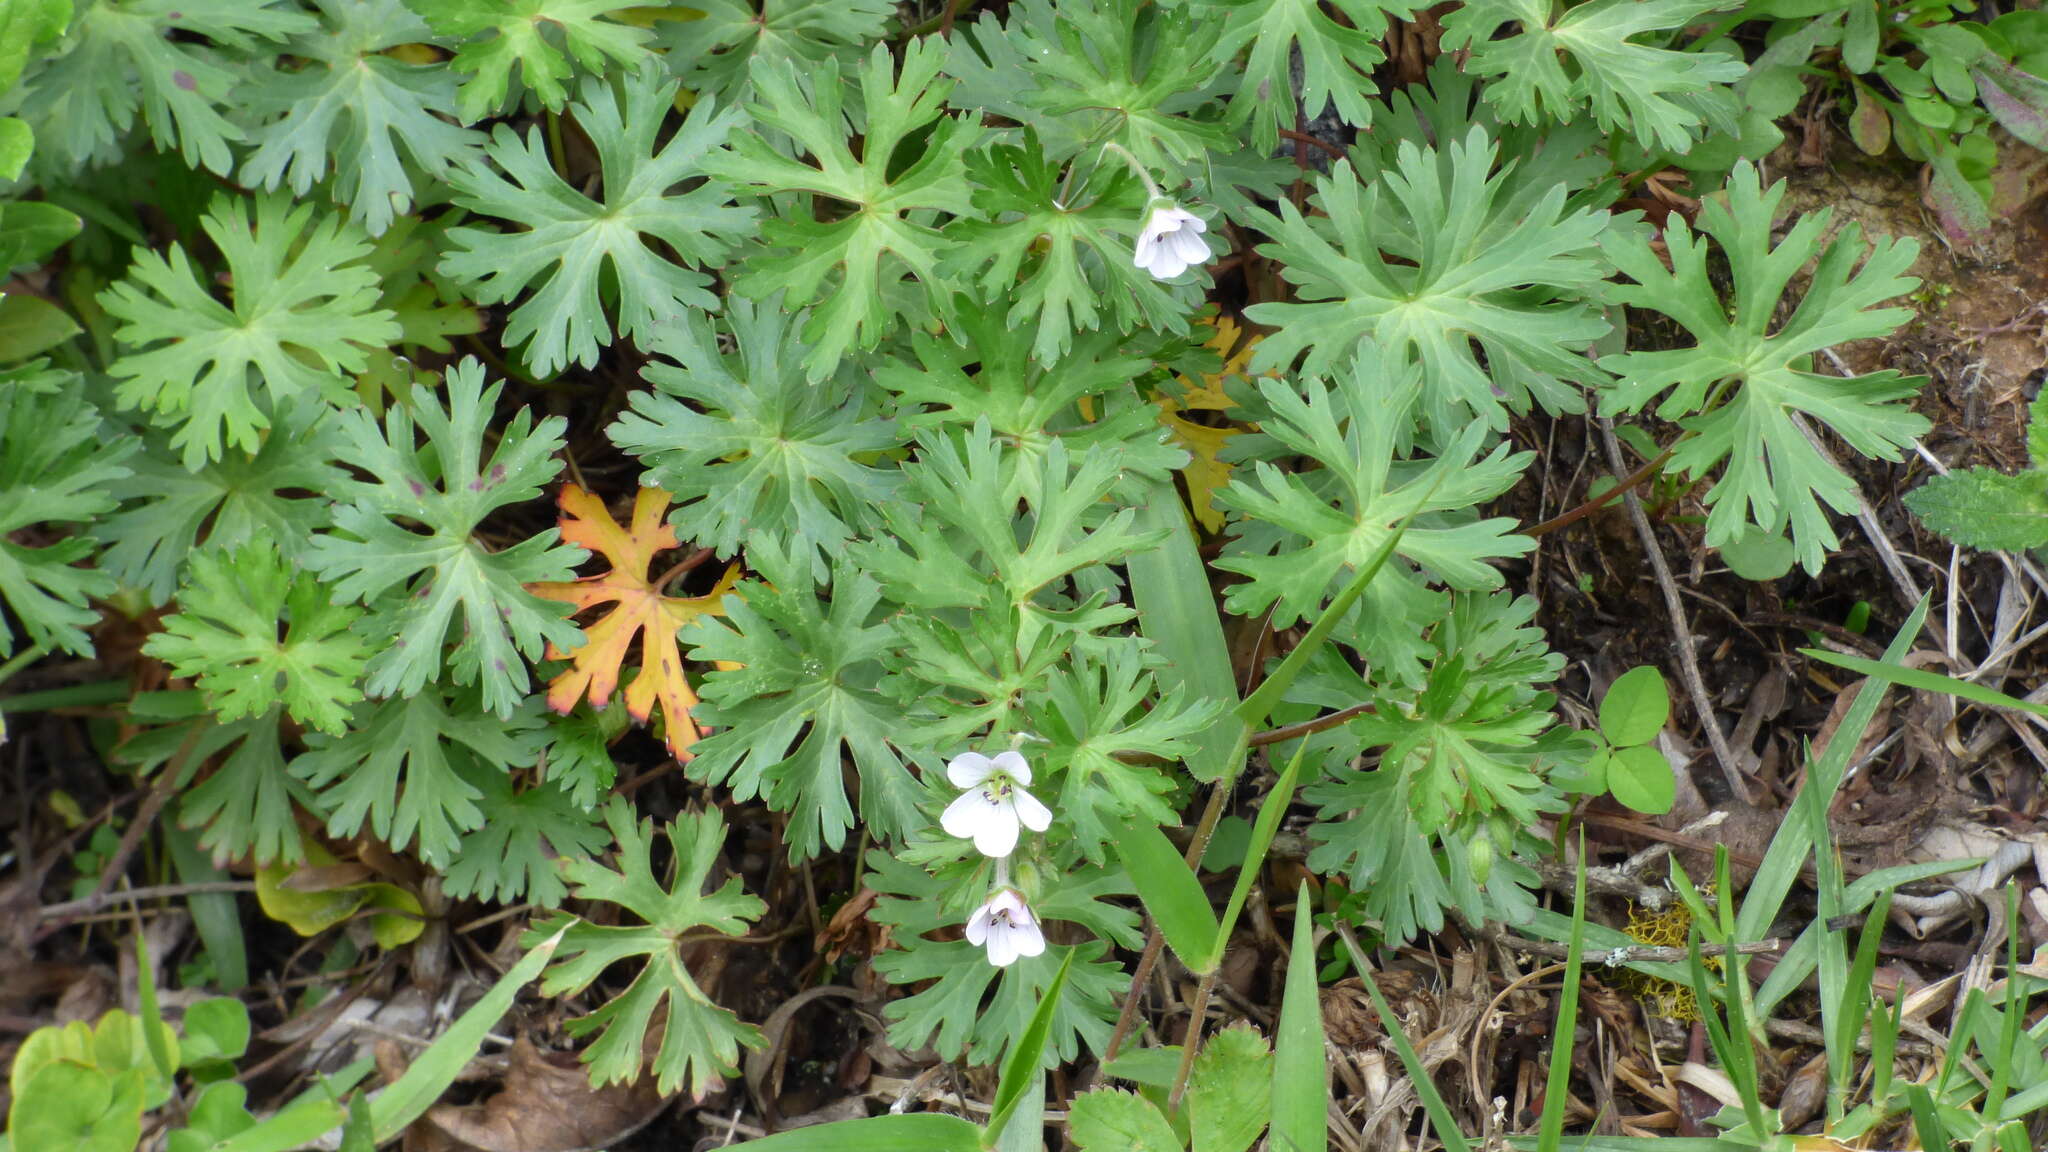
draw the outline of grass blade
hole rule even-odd
[[[1347,927],[1339,924],[1337,928],[1350,955],[1355,969],[1370,997],[1386,1034],[1391,1041],[1440,1142],[1448,1152],[1470,1152],[1470,1145],[1434,1084],[1428,1070],[1406,1035],[1402,1022],[1392,1011],[1372,976],[1368,961]]]
[[[1043,1049],[1051,1028],[1061,994],[1069,974],[1076,949],[1069,948],[1053,981],[1049,984],[1026,1029],[1006,1058],[983,1139],[984,1144],[991,1145],[999,1138],[1032,1083],[1040,1083]]]
[[[1575,873],[1573,913],[1564,983],[1558,1009],[1545,1092],[1544,1107],[1539,1126],[1539,1152],[1557,1152],[1561,1141],[1574,1045],[1583,949],[1585,898],[1584,836],[1581,829],[1578,863]]]
[[[375,1096],[371,1104],[372,1129],[379,1145],[394,1138],[437,1101],[480,1048],[484,1038],[509,1009],[518,992],[539,975],[555,951],[563,933],[559,932],[534,948],[500,978],[478,1002],[462,1014],[449,1029],[415,1059],[398,1080]]]
[[[1264,859],[1297,786],[1301,764],[1308,742],[1303,740],[1273,788],[1263,802],[1254,824],[1237,880],[1218,926],[1213,954],[1220,962],[1250,889],[1262,870]]]
[[[1152,823],[1141,820],[1120,822],[1115,848],[1143,903],[1165,940],[1186,965],[1200,975],[1213,971],[1221,957],[1223,941],[1217,920],[1199,878],[1170,840]]]
[[[746,1142],[742,1147],[751,1152],[981,1152],[982,1129],[960,1117],[935,1112],[878,1116],[790,1130]]]
[[[1988,706],[2048,716],[2048,705],[2038,704],[2001,693],[1982,685],[1940,674],[1897,665],[1888,651],[1886,661],[1877,661],[1837,653],[1823,649],[1800,648],[1800,654],[1885,682],[1895,683],[1905,687],[1940,693]]]
[[[1158,545],[1128,557],[1126,566],[1141,634],[1151,641],[1165,660],[1154,673],[1162,691],[1184,686],[1192,702],[1210,698],[1228,706],[1238,702],[1237,687],[1218,609],[1183,504],[1170,478],[1155,482],[1135,513],[1134,532],[1164,531],[1165,539]],[[1211,781],[1236,773],[1242,766],[1232,754],[1242,721],[1225,718],[1193,735],[1195,750],[1185,762],[1197,780]]]
[[[1298,889],[1292,940],[1280,1014],[1277,1022],[1271,1110],[1271,1146],[1275,1152],[1328,1152],[1327,1118],[1328,1070],[1313,940],[1312,907],[1306,881]]]

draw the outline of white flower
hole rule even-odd
[[[1005,968],[1020,957],[1041,955],[1045,950],[1044,936],[1035,917],[1018,891],[1005,887],[997,890],[972,914],[965,927],[965,936],[970,943],[986,947],[990,963]]]
[[[949,805],[941,816],[941,827],[950,835],[973,840],[978,851],[991,858],[1008,857],[1019,839],[1019,824],[1041,833],[1051,825],[1051,811],[1021,787],[1032,780],[1031,768],[1019,752],[1006,750],[993,758],[970,752],[952,759],[947,766],[948,779],[966,791]]]
[[[1179,276],[1189,267],[1207,262],[1211,254],[1207,244],[1201,237],[1207,226],[1203,220],[1169,200],[1155,200],[1146,222],[1136,241],[1133,264],[1161,281]]]

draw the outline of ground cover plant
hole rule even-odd
[[[1886,0],[692,0],[0,0],[0,743],[12,844],[0,861],[7,1148],[264,1152],[304,1147],[553,1152],[592,1148],[928,1149],[2035,1148],[2048,1141],[2048,912],[2037,657],[2048,411],[2030,401],[2048,361],[2048,13]]]

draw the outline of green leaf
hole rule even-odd
[[[916,808],[922,794],[895,745],[905,735],[900,712],[871,687],[889,643],[889,628],[870,620],[880,599],[879,586],[844,560],[837,566],[827,599],[810,577],[810,568],[765,549],[748,556],[765,581],[744,581],[726,601],[726,619],[702,615],[682,632],[694,661],[725,666],[704,676],[695,719],[715,732],[696,743],[687,769],[694,780],[729,787],[740,802],[760,795],[775,810],[792,813],[784,833],[792,861],[842,846],[855,814],[845,790],[843,764],[851,762],[859,778],[861,817],[876,836],[894,840],[930,823]]]
[[[737,937],[766,909],[763,901],[743,893],[737,876],[707,892],[712,869],[725,843],[726,827],[718,811],[682,814],[665,831],[673,853],[673,882],[664,887],[652,871],[653,822],[641,819],[636,826],[630,806],[616,799],[605,810],[606,822],[618,846],[616,870],[589,858],[566,858],[562,866],[576,899],[612,903],[645,923],[602,926],[571,918],[549,920],[527,935],[530,940],[561,932],[560,957],[545,973],[540,989],[547,997],[580,994],[616,962],[644,961],[627,990],[589,1015],[568,1021],[573,1035],[601,1034],[582,1055],[594,1086],[635,1081],[642,1073],[646,1034],[657,1011],[666,1005],[666,1022],[653,1065],[659,1092],[673,1095],[687,1083],[692,1094],[702,1097],[723,1076],[737,1074],[739,1046],[760,1047],[761,1034],[712,1001],[692,978],[679,953],[684,935],[695,927]]]
[[[1728,86],[1749,72],[1740,57],[1712,50],[1686,51],[1634,42],[1639,35],[1665,39],[1726,4],[1726,0],[1599,0],[1560,11],[1539,0],[1478,0],[1450,13],[1444,20],[1444,48],[1470,50],[1468,69],[1485,78],[1484,97],[1511,123],[1571,122],[1586,108],[1603,131],[1631,130],[1642,146],[1685,153],[1707,129],[1735,133],[1738,100]],[[1507,38],[1495,35],[1508,22],[1518,23],[1520,32]]]
[[[1432,385],[1420,399],[1428,425],[1443,441],[1473,422],[1504,432],[1510,414],[1527,411],[1532,399],[1559,413],[1583,409],[1577,385],[1601,383],[1607,376],[1583,354],[1609,327],[1591,301],[1607,269],[1597,243],[1607,228],[1607,214],[1568,205],[1565,185],[1524,189],[1507,170],[1495,171],[1497,146],[1476,126],[1441,153],[1403,140],[1394,166],[1366,184],[1345,160],[1316,182],[1316,218],[1282,202],[1279,218],[1257,209],[1250,221],[1274,239],[1258,250],[1277,261],[1299,301],[1257,304],[1246,310],[1251,319],[1280,329],[1262,341],[1252,363],[1255,370],[1284,369],[1305,353],[1304,372],[1338,376],[1377,343],[1392,368],[1418,360]]]
[[[1153,674],[1163,689],[1183,691],[1196,704],[1211,701],[1227,709],[1237,703],[1237,686],[1218,607],[1186,511],[1171,481],[1153,481],[1133,526],[1143,532],[1165,531],[1167,537],[1153,548],[1132,554],[1126,562],[1133,602],[1139,613],[1139,629],[1161,655],[1163,664]],[[1232,758],[1243,722],[1233,717],[1203,728],[1192,737],[1196,746],[1187,759],[1188,770],[1198,780],[1213,781],[1242,769]]]
[[[1042,994],[1026,1028],[1006,1056],[985,1131],[984,1144],[1000,1139],[1029,1091],[1034,1087],[1043,1092],[1044,1049],[1056,1017],[1061,995],[1073,965],[1074,952],[1068,951],[1051,983]]]
[[[1412,427],[1389,413],[1404,410],[1422,386],[1416,369],[1383,364],[1368,344],[1366,354],[1336,381],[1261,379],[1260,436],[1237,438],[1263,457],[1254,467],[1239,467],[1216,501],[1241,516],[1232,526],[1235,538],[1215,566],[1248,577],[1224,591],[1227,609],[1240,616],[1270,616],[1277,629],[1321,617],[1325,605],[1399,533],[1393,556],[1366,586],[1340,637],[1404,679],[1419,680],[1426,629],[1443,614],[1443,595],[1429,586],[1438,581],[1460,590],[1492,589],[1503,582],[1495,561],[1527,552],[1534,542],[1513,534],[1514,520],[1476,518],[1473,507],[1509,489],[1519,477],[1529,458],[1501,443],[1481,457],[1488,430],[1470,419],[1437,457],[1400,452],[1397,443]],[[1304,457],[1322,464],[1320,469],[1283,468],[1267,461]]]
[[[697,0],[695,18],[662,20],[655,28],[668,66],[690,90],[713,93],[723,104],[739,99],[750,87],[754,77],[771,68],[788,65],[803,75],[826,61],[846,62],[860,46],[879,39],[898,8],[892,0],[758,0]]]
[[[59,1060],[40,1066],[19,1087],[8,1120],[8,1136],[22,1152],[43,1149],[65,1149],[80,1152],[133,1152],[141,1140],[144,1076],[139,1067],[114,1075],[95,1067]]]
[[[1904,502],[1928,528],[1957,544],[1980,550],[2022,551],[2048,544],[2048,471],[2032,470],[2011,476],[1983,466],[1937,475],[1904,497]]]
[[[484,137],[445,121],[455,113],[455,79],[449,66],[408,64],[388,54],[390,48],[428,40],[428,26],[400,0],[313,0],[323,19],[320,27],[292,40],[288,52],[306,63],[294,70],[279,68],[262,73],[242,102],[262,126],[253,131],[255,147],[239,171],[241,183],[273,190],[285,183],[301,199],[332,170],[334,198],[350,206],[350,217],[374,236],[383,234],[395,218],[414,209],[413,168],[438,181],[447,179],[453,167],[467,161]]]
[[[225,444],[255,454],[276,413],[303,397],[319,397],[342,407],[350,404],[350,374],[367,368],[367,350],[385,346],[400,334],[391,312],[378,308],[378,277],[363,263],[371,247],[358,231],[281,195],[263,195],[252,201],[222,194],[199,223],[225,258],[232,305],[219,302],[181,244],[171,244],[168,256],[140,249],[127,276],[98,297],[101,305],[120,324],[113,334],[124,350],[110,368],[121,405],[146,411],[157,426],[176,429],[170,441],[191,471],[222,457]]]
[[[324,495],[341,489],[344,474],[331,463],[335,450],[332,421],[322,419],[330,410],[321,403],[302,403],[280,416],[254,455],[231,453],[189,472],[158,437],[145,437],[142,452],[130,460],[132,475],[110,482],[108,491],[125,502],[121,510],[104,519],[96,534],[108,544],[101,563],[124,584],[140,588],[158,605],[170,599],[189,554],[201,544],[225,552],[255,541],[274,542],[289,563],[302,562],[317,531],[330,525],[330,504]]]
[[[83,657],[92,654],[93,644],[85,629],[100,618],[88,600],[114,592],[114,580],[103,571],[75,564],[95,552],[92,539],[75,534],[38,547],[15,542],[15,534],[32,526],[87,523],[114,508],[109,486],[129,473],[121,462],[133,452],[133,440],[109,436],[72,375],[25,370],[0,374],[0,597],[32,646],[50,645]],[[18,635],[8,619],[0,616],[0,657],[14,653]],[[36,536],[55,535],[42,527]]]
[[[1134,173],[1115,162],[1086,167],[1086,175],[1070,183],[1064,166],[1055,163],[1027,124],[1021,145],[996,143],[966,156],[966,176],[975,184],[974,207],[985,219],[962,219],[947,231],[961,242],[944,260],[943,271],[967,275],[996,303],[1007,297],[1014,301],[1002,317],[1005,328],[1030,334],[1033,358],[1048,362],[1066,353],[1078,335],[1109,328],[1118,333],[1143,326],[1181,335],[1200,294],[1193,280],[1164,286],[1133,262],[1133,247],[1150,198]]]
[[[485,1039],[511,1008],[517,994],[539,974],[565,940],[559,931],[530,944],[530,951],[493,983],[490,989],[408,1065],[404,1073],[370,1101],[369,1108],[375,1144],[392,1141],[440,1098],[480,1050]]]
[[[614,0],[406,0],[439,34],[461,43],[447,68],[470,75],[459,95],[460,115],[465,124],[495,112],[505,103],[515,75],[551,111],[560,110],[566,95],[564,82],[578,66],[597,73],[614,64],[629,74],[650,56],[645,46],[650,34],[643,28],[609,19],[612,14],[635,5]]]
[[[1607,787],[1617,801],[1636,811],[1650,815],[1660,815],[1669,811],[1675,800],[1675,776],[1671,765],[1662,752],[1651,746],[1634,746],[1615,750],[1606,767]]]
[[[1284,1152],[1327,1152],[1328,1068],[1313,933],[1313,907],[1306,879],[1299,886],[1294,908],[1292,938],[1277,1027],[1271,1087],[1271,1147]]]
[[[680,538],[728,555],[770,547],[810,566],[817,577],[856,530],[874,523],[873,510],[889,502],[898,477],[871,462],[899,442],[896,427],[869,412],[862,383],[854,373],[841,372],[815,383],[806,379],[801,365],[810,349],[798,336],[807,316],[787,313],[776,299],[759,304],[735,297],[726,301],[725,325],[694,310],[658,331],[650,349],[670,362],[651,362],[642,372],[654,389],[633,392],[629,409],[607,430],[611,440],[646,466],[642,484],[669,492],[679,505],[670,517]]]
[[[223,862],[252,855],[256,863],[300,860],[304,854],[293,803],[312,795],[288,773],[281,744],[282,707],[275,707],[261,715],[222,724],[202,706],[198,691],[179,693],[149,693],[138,696],[130,706],[137,719],[171,722],[142,732],[118,748],[117,758],[146,774],[182,757],[178,817],[182,828],[203,828],[198,846]],[[212,763],[212,773],[192,784],[198,765]]]
[[[417,854],[432,867],[447,868],[456,856],[461,834],[482,827],[488,818],[479,802],[486,794],[477,779],[531,766],[537,760],[539,723],[535,701],[510,716],[492,716],[477,706],[473,693],[451,694],[440,682],[417,695],[358,706],[345,735],[310,737],[307,751],[292,762],[291,772],[319,791],[329,835],[346,840],[368,829],[396,850],[418,841]]]
[[[980,1152],[982,1129],[961,1117],[937,1113],[913,1113],[909,1114],[888,1114],[785,1131],[745,1142],[753,1152]]]
[[[1181,1152],[1181,1142],[1155,1105],[1134,1093],[1116,1089],[1098,1089],[1075,1098],[1069,1108],[1068,1133],[1081,1152]]]
[[[813,347],[805,365],[811,380],[824,379],[853,348],[872,349],[895,321],[890,300],[907,271],[928,286],[939,277],[938,262],[950,243],[924,221],[935,210],[963,216],[971,211],[960,155],[979,127],[975,120],[950,118],[942,111],[950,82],[938,79],[944,48],[933,40],[913,40],[904,47],[900,68],[893,67],[888,45],[878,43],[860,70],[859,85],[866,123],[858,157],[850,146],[840,67],[831,59],[803,72],[782,60],[767,64],[753,75],[758,100],[746,109],[760,126],[789,137],[811,161],[794,160],[775,150],[762,130],[739,134],[728,143],[729,151],[706,166],[714,175],[760,195],[799,192],[798,210],[769,219],[762,228],[768,250],[751,255],[734,283],[746,295],[763,300],[780,293],[787,308],[814,305],[802,335]],[[908,139],[918,139],[917,159],[901,172],[890,172],[891,158]]]
[[[1363,129],[1374,121],[1375,71],[1385,58],[1382,46],[1389,17],[1406,19],[1416,6],[1413,0],[1334,0],[1327,11],[1318,0],[1199,0],[1197,19],[1223,21],[1223,29],[1210,60],[1227,68],[1239,53],[1248,51],[1228,110],[1232,124],[1250,124],[1252,144],[1265,153],[1278,148],[1281,130],[1295,131],[1298,119],[1315,120],[1334,110],[1345,123]]]
[[[370,652],[366,640],[347,631],[362,615],[359,609],[331,600],[328,589],[306,573],[293,573],[268,541],[246,545],[234,553],[211,549],[194,555],[188,581],[179,591],[179,612],[164,618],[164,631],[147,640],[143,651],[167,662],[176,676],[194,679],[221,721],[264,713],[281,702],[294,719],[310,728],[338,736],[345,729],[349,708],[363,697],[357,683]]]
[[[1110,945],[1135,950],[1145,943],[1136,913],[1114,900],[1132,893],[1124,871],[1083,864],[1065,869],[1054,885],[1026,894],[1040,922],[1067,921],[1077,925],[1087,942],[1075,945],[1049,944],[1044,955],[1022,958],[1002,969],[991,964],[982,949],[960,938],[957,929],[989,892],[987,872],[979,862],[956,867],[940,878],[893,852],[869,851],[865,884],[880,893],[870,919],[889,928],[893,947],[874,956],[874,967],[889,983],[918,989],[886,1006],[890,1043],[913,1048],[929,1045],[946,1057],[993,1065],[1024,1036],[1069,952],[1074,963],[1060,992],[1042,1062],[1049,1067],[1075,1059],[1084,1045],[1099,1052],[1110,1034],[1119,996],[1129,990],[1129,974],[1108,955]],[[930,938],[943,930],[947,939]]]
[[[1853,223],[1822,245],[1832,214],[1826,210],[1804,216],[1774,245],[1774,218],[1787,186],[1781,181],[1764,191],[1756,169],[1745,161],[1731,175],[1725,198],[1709,198],[1698,217],[1698,234],[1678,220],[1663,231],[1671,269],[1639,234],[1616,240],[1608,249],[1618,267],[1637,282],[1613,289],[1619,302],[1664,313],[1680,323],[1697,341],[1692,348],[1629,352],[1606,361],[1621,378],[1601,402],[1604,415],[1634,412],[1668,390],[1655,412],[1692,433],[1679,441],[1668,467],[1698,479],[1725,463],[1725,472],[1706,495],[1708,545],[1723,546],[1752,524],[1774,534],[1789,526],[1803,566],[1815,574],[1838,539],[1821,506],[1847,514],[1857,507],[1855,481],[1824,458],[1793,423],[1794,412],[1813,417],[1864,456],[1890,460],[1931,425],[1902,402],[1917,393],[1923,379],[1888,370],[1843,379],[1810,371],[1810,355],[1849,340],[1887,336],[1913,313],[1904,307],[1876,307],[1919,283],[1906,274],[1919,248],[1913,239],[1881,241],[1868,247]],[[1705,237],[1711,237],[1726,256],[1734,285],[1732,309],[1725,308],[1709,275]],[[1796,310],[1782,322],[1784,288],[1818,253],[1819,259]]]
[[[0,293],[0,363],[13,363],[34,357],[66,341],[80,331],[76,322],[60,308],[38,297],[20,293]]]
[[[40,262],[78,235],[82,227],[81,217],[54,204],[40,201],[18,201],[0,206],[0,271]],[[9,123],[19,125],[18,121],[0,120],[0,128]],[[0,158],[0,168],[4,168],[4,158]],[[0,153],[4,153],[4,145],[0,145]]]
[[[1212,971],[1221,957],[1217,919],[1198,877],[1184,861],[1182,854],[1148,818],[1119,822],[1113,842],[1118,855],[1163,937],[1185,964],[1199,975]]]
[[[505,718],[519,705],[531,683],[526,660],[539,660],[547,642],[566,652],[582,642],[582,632],[564,617],[568,607],[533,595],[524,584],[571,579],[584,550],[561,544],[552,526],[502,551],[492,551],[475,535],[483,519],[497,509],[534,499],[561,468],[563,417],[550,417],[535,424],[530,409],[523,408],[506,424],[495,409],[504,385],[485,386],[482,364],[466,358],[447,375],[447,405],[421,390],[411,405],[387,411],[382,429],[369,413],[354,409],[339,416],[339,459],[371,479],[346,482],[336,490],[335,530],[312,540],[304,561],[338,597],[372,605],[363,632],[393,639],[369,660],[365,690],[374,695],[418,693],[444,668],[444,648],[460,612],[461,636],[446,662],[457,685],[481,684],[484,707]],[[378,599],[402,588],[403,598]]]
[[[486,772],[473,776],[480,793],[479,805],[489,816],[483,825],[465,835],[442,879],[449,896],[509,902],[523,899],[543,908],[559,907],[566,892],[557,864],[561,859],[595,857],[611,843],[595,814],[577,805],[560,785],[549,783],[515,791],[511,775]]]
[[[754,207],[733,204],[726,185],[704,179],[710,153],[739,119],[736,109],[717,111],[712,100],[700,100],[665,144],[656,145],[677,89],[647,73],[634,73],[616,85],[587,78],[569,110],[597,150],[604,200],[594,200],[555,172],[540,127],[530,128],[523,142],[510,126],[498,125],[485,152],[493,164],[475,163],[451,173],[457,205],[516,226],[517,230],[462,226],[447,231],[452,248],[439,270],[463,284],[480,304],[506,303],[531,292],[510,314],[502,338],[507,345],[525,344],[524,359],[536,374],[550,375],[572,362],[589,368],[614,337],[614,324],[606,314],[605,300],[615,300],[617,335],[644,340],[689,311],[719,307],[703,268],[718,268],[734,243],[753,232]]]
[[[1932,691],[1989,706],[2048,716],[2048,706],[2013,697],[1976,683],[1901,665],[1890,661],[1877,661],[1815,648],[1800,648],[1800,654],[1879,680],[1925,691]]]
[[[233,147],[245,134],[227,116],[244,73],[236,56],[276,50],[286,38],[311,30],[315,22],[295,5],[269,0],[79,0],[67,34],[24,75],[20,115],[34,129],[39,153],[64,170],[120,160],[139,110],[157,151],[177,151],[186,166],[224,175],[232,168]]]
[[[202,1069],[208,1066],[230,1065],[245,1054],[251,1035],[251,1027],[247,1008],[240,1000],[227,997],[215,997],[199,1001],[187,1008],[181,1022],[180,1066],[189,1069]]]
[[[1612,745],[1619,746],[1647,744],[1661,731],[1669,717],[1669,693],[1661,673],[1651,664],[1631,668],[1615,679],[1604,696],[1599,709],[1599,724],[1601,732]]]
[[[1271,1114],[1274,1061],[1262,1036],[1249,1025],[1235,1025],[1212,1035],[1194,1061],[1186,1097],[1191,1137],[1190,1152],[1245,1152],[1264,1129]]]
[[[1743,579],[1766,584],[1787,574],[1797,559],[1797,547],[1781,532],[1770,532],[1745,524],[1736,537],[1722,546],[1721,554],[1732,572]]]

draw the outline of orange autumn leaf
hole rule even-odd
[[[739,576],[735,564],[710,593],[697,598],[664,596],[649,573],[655,554],[680,545],[665,516],[672,497],[660,489],[642,489],[636,497],[630,531],[620,525],[598,497],[570,484],[559,494],[561,538],[606,557],[613,570],[567,582],[542,582],[527,586],[537,596],[573,605],[578,612],[607,604],[617,605],[583,630],[587,641],[570,655],[573,664],[551,683],[547,699],[551,708],[566,714],[584,696],[596,707],[606,707],[621,678],[621,669],[636,636],[640,638],[640,671],[623,694],[628,712],[636,721],[647,722],[657,701],[665,718],[668,748],[680,761],[700,734],[690,714],[699,699],[686,678],[677,640],[677,631],[697,616],[720,613],[722,600]],[[559,660],[566,655],[550,644],[547,657]]]

